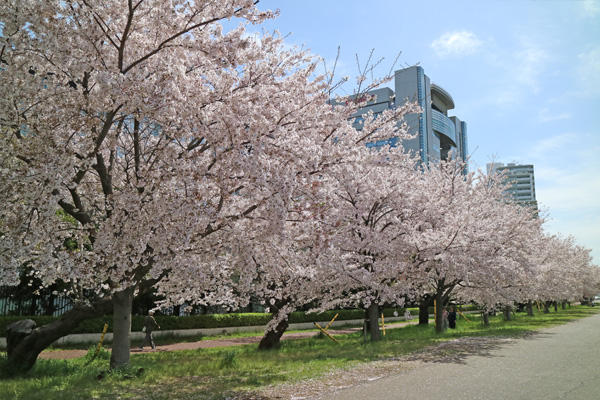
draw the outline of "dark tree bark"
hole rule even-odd
[[[173,316],[180,316],[181,314],[181,306],[179,305],[177,305],[173,307]]]
[[[526,306],[527,311],[527,315],[529,316],[533,316],[534,314],[533,308],[533,304],[531,300],[529,300]]]
[[[378,304],[372,302],[369,306],[367,310],[367,316],[369,323],[369,331],[371,343],[380,340],[380,336],[379,325],[378,321],[380,313],[380,308]]]
[[[37,315],[38,313],[37,314],[38,303],[36,298],[34,296],[31,300],[30,307],[29,315]]]
[[[484,311],[482,315],[482,322],[485,326],[489,326],[490,325],[489,318],[489,313],[488,311]]]
[[[429,307],[432,306],[433,302],[431,297],[429,296],[424,296],[419,303],[419,325],[428,325],[429,323]]]
[[[550,302],[549,301],[545,301],[547,302],[544,302],[544,311],[543,311],[545,314],[550,312],[549,309]]]
[[[287,316],[281,320],[274,329],[267,331],[261,340],[258,346],[259,350],[264,350],[271,349],[280,343],[281,338],[284,333],[289,325],[288,321]],[[272,306],[273,314],[272,320],[281,317],[281,307],[283,307],[283,304],[277,304]]]
[[[52,316],[56,310],[54,303],[56,296],[52,294],[51,293],[48,297],[47,301],[44,308],[44,315],[48,316]]]
[[[565,310],[566,308],[566,301],[563,301],[562,304],[562,310]]]
[[[558,305],[557,301],[554,301],[553,304],[555,312],[559,311],[558,310]]]
[[[64,314],[57,320],[37,328],[31,329],[30,333],[13,338],[9,344],[7,341],[7,360],[9,365],[9,369],[16,374],[27,372],[34,366],[38,356],[43,350],[62,337],[68,335],[82,321],[112,313],[113,305],[111,298],[103,298],[90,305],[76,305]]]
[[[511,321],[512,319],[512,308],[510,305],[506,305],[503,311],[504,315],[504,320],[507,321]]]
[[[13,323],[7,326],[7,354],[10,358],[13,352],[15,347],[26,337],[32,333],[36,326],[36,322],[30,319],[25,319]]]

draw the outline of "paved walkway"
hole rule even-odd
[[[574,322],[541,331],[525,338],[508,342],[486,351],[460,359],[447,362],[428,364],[419,368],[339,391],[326,396],[327,400],[401,399],[405,400],[448,399],[475,400],[496,399],[525,400],[600,400],[600,313]]]
[[[155,351],[148,346],[143,350],[138,350],[139,343],[132,343],[131,353],[169,351],[190,350],[201,348],[207,348],[246,345],[260,342],[262,335],[225,339],[205,340],[194,342],[189,342],[160,345],[160,339],[154,339],[157,344]],[[39,358],[46,359],[68,359],[86,356],[87,350],[58,350],[56,351],[46,351],[41,353]],[[308,330],[306,331],[291,333],[284,333],[282,340],[290,340],[310,337],[315,335],[320,331],[316,330]],[[349,329],[329,329],[328,331],[332,336],[353,333],[360,330],[362,328],[353,328]],[[386,324],[386,329],[396,328],[412,324],[418,323],[418,319],[410,322],[405,322]]]

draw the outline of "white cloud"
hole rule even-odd
[[[466,31],[447,32],[431,43],[431,46],[438,55],[443,57],[452,55],[461,56],[473,54],[483,45],[483,42],[476,37],[473,33]]]

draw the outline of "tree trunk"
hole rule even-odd
[[[130,361],[130,344],[131,322],[132,308],[134,288],[128,288],[120,292],[115,292],[113,295],[114,315],[113,320],[113,340],[110,363],[110,368],[116,368],[128,365]]]
[[[436,314],[435,323],[435,328],[437,333],[441,333],[443,330],[443,318],[444,300],[443,293],[442,291],[438,291],[436,295],[435,308],[435,316]]]
[[[529,316],[533,316],[534,314],[533,308],[533,304],[531,300],[529,300],[526,306],[527,311],[527,315]]]
[[[56,296],[50,294],[45,305],[44,310],[44,315],[48,316],[52,316],[53,315],[56,308],[54,304],[54,303]]]
[[[544,311],[542,312],[546,313],[544,314],[549,313],[549,302],[547,301],[545,302],[544,303]]]
[[[261,340],[258,347],[259,350],[264,350],[271,349],[280,343],[280,339],[288,327],[289,326],[288,321],[287,315],[283,318],[282,318],[275,328],[267,331]],[[272,320],[281,317],[281,308],[274,306],[270,307],[276,312],[273,313]]]
[[[483,314],[482,322],[485,326],[489,326],[490,325],[489,318],[489,313],[488,311],[484,311]]]
[[[558,310],[558,305],[557,301],[554,301],[553,303],[555,312],[559,311]]]
[[[428,325],[429,321],[429,310],[428,310],[431,305],[431,299],[424,300],[422,299],[419,304],[419,325]]]
[[[34,316],[38,314],[37,310],[38,306],[37,300],[35,297],[31,299],[30,311],[29,315]]]
[[[367,314],[369,321],[369,330],[371,341],[372,342],[380,340],[380,335],[378,319],[379,319],[379,311],[380,309],[378,304],[372,302],[369,306],[367,310]]]
[[[562,303],[562,310],[565,310],[566,308],[566,303],[564,300]]]
[[[57,340],[71,333],[78,324],[85,320],[105,315],[111,313],[113,309],[112,298],[103,298],[90,305],[76,305],[70,310],[65,313],[57,320],[50,323],[34,329],[28,334],[22,335],[7,343],[7,355],[8,369],[15,374],[24,373],[28,371],[34,366],[38,356],[41,352]]]
[[[504,309],[504,321],[511,321],[512,319],[512,308],[510,305],[506,305]]]

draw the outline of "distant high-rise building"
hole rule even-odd
[[[422,109],[422,113],[406,115],[406,119],[410,134],[416,135],[415,139],[403,142],[403,146],[406,150],[419,155],[423,164],[427,165],[431,162],[445,160],[449,158],[467,160],[468,154],[467,123],[454,116],[448,116],[448,111],[455,107],[453,98],[446,90],[431,81],[419,65],[394,72],[394,91],[388,88],[378,89],[368,92],[376,98],[356,113],[355,127],[359,128],[363,121],[360,116],[371,110],[375,115],[385,110],[408,101],[416,101]],[[388,145],[396,146],[399,138],[391,138],[366,144],[370,147],[375,148]]]
[[[533,165],[520,165],[516,163],[509,163],[505,165],[502,163],[494,163],[492,164],[487,164],[487,168],[488,174],[492,173],[501,172],[505,173],[504,181],[509,184],[507,191],[516,202],[537,208],[537,202],[535,192],[534,167]]]

